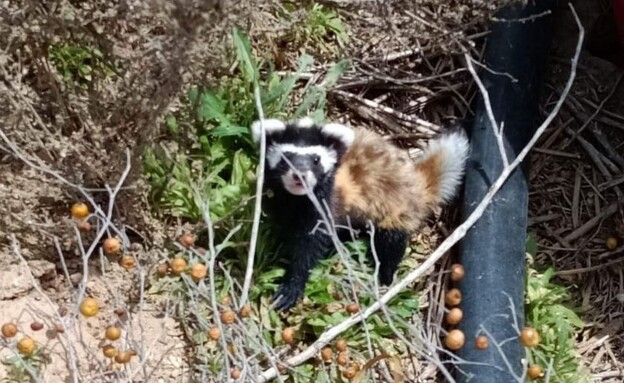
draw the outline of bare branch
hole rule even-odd
[[[482,95],[487,114],[497,141],[499,150],[503,164],[506,168],[509,164],[509,162],[505,148],[503,136],[502,123],[500,127],[497,123],[493,112],[489,95],[484,85],[476,72],[472,63],[473,60],[469,53],[464,54],[467,66]]]
[[[261,102],[260,90],[258,84],[255,84],[254,91],[254,95],[260,123],[261,136],[260,141],[260,154],[259,163],[257,169],[257,178],[255,200],[255,207],[248,255],[247,264],[241,297],[239,303],[239,308],[245,305],[247,300],[252,278],[259,227],[261,212],[262,194],[264,179],[266,148],[266,136],[263,122],[264,118],[264,114]]]

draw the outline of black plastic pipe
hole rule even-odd
[[[496,195],[482,217],[468,232],[460,246],[460,262],[464,265],[465,275],[459,285],[463,296],[461,306],[464,313],[460,327],[466,336],[466,344],[456,354],[470,363],[459,365],[454,377],[459,382],[498,383],[515,382],[509,370],[518,375],[522,372],[521,359],[525,357],[525,352],[517,337],[513,319],[522,328],[524,323],[525,251],[527,228],[528,188],[527,182],[528,164],[526,159]],[[552,37],[556,0],[529,1],[525,7],[512,6],[499,10],[487,43],[484,62],[490,70],[481,70],[481,78],[488,92],[496,121],[504,123],[504,134],[510,163],[527,143],[539,124],[538,107],[539,93]],[[482,199],[496,178],[500,175],[503,165],[495,136],[482,99],[478,96],[471,133],[471,155],[466,172],[462,212],[465,219]],[[485,351],[476,349],[474,341],[476,335],[482,334],[481,325],[491,334],[490,345]],[[502,343],[500,350],[493,343]],[[509,306],[513,302],[514,312]]]

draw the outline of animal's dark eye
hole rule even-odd
[[[320,161],[320,157],[318,155],[314,155],[316,156],[313,156],[313,160],[314,164],[318,164]]]

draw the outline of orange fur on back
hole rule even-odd
[[[343,158],[335,176],[334,197],[334,214],[342,217],[349,216],[351,220],[363,224],[370,218],[377,227],[385,229],[399,229],[412,232],[419,228],[423,219],[432,212],[441,201],[439,194],[439,182],[441,174],[442,153],[437,153],[420,162],[416,163],[410,159],[406,152],[400,149],[373,132],[363,129],[355,129],[356,133],[355,140]]]

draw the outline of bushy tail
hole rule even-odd
[[[431,140],[423,151],[422,155],[417,161],[416,165],[424,176],[427,178],[427,183],[437,189],[440,200],[444,203],[450,202],[455,196],[462,181],[469,153],[469,141],[467,136],[463,129],[454,129],[451,131],[443,134]]]

